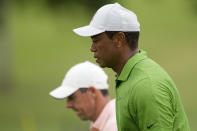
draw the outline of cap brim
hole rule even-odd
[[[93,36],[101,33],[105,31],[105,30],[98,29],[93,27],[89,25],[87,26],[86,26],[74,29],[73,31],[77,34],[81,36],[87,37],[88,36]]]
[[[67,87],[63,86],[65,87],[59,87],[50,92],[49,94],[53,97],[57,99],[62,99],[66,98],[72,94],[76,91],[78,90],[75,88]]]

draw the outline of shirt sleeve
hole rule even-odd
[[[145,130],[152,131],[172,131],[173,129],[174,113],[173,106],[172,101],[173,103],[172,95],[170,91],[166,86],[165,84],[155,83],[154,83],[148,78],[141,80],[133,89],[131,93],[131,95],[129,99],[129,109],[131,117],[133,118],[137,125],[140,129],[140,131],[147,131]]]

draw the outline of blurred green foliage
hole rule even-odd
[[[196,16],[197,14],[197,1],[195,0],[191,0],[191,2],[189,2],[195,14]]]
[[[93,13],[100,7],[104,5],[105,4],[111,3],[115,1],[113,0],[33,0],[35,1],[27,0],[11,0],[15,2],[15,4],[20,5],[18,6],[23,6],[29,3],[39,4],[47,6],[47,7],[52,9],[55,10],[59,10],[57,9],[64,7],[62,8],[66,8],[70,6],[76,5],[80,5],[82,7],[86,8]]]
[[[91,43],[91,39],[78,36],[72,32],[72,29],[86,25],[90,22],[93,12],[81,4],[72,4],[68,3],[64,6],[58,5],[56,9],[40,2],[30,1],[20,5],[8,2],[4,12],[4,24],[2,27],[6,30],[1,30],[1,35],[0,44],[5,46],[0,46],[0,53],[5,52],[1,57],[1,65],[0,69],[11,75],[10,79],[12,88],[6,93],[0,89],[0,102],[1,106],[0,113],[0,130],[7,131],[79,131],[87,131],[90,123],[79,120],[74,112],[65,108],[65,104],[66,100],[56,100],[47,95],[50,91],[59,86],[67,70],[75,64],[87,60],[95,63],[93,56],[89,49]],[[192,11],[189,1],[179,0],[127,0],[118,2],[136,13],[141,24],[140,48],[144,49],[148,54],[152,58],[164,67],[172,77],[176,84],[181,96],[184,107],[190,122],[191,130],[197,129],[197,120],[196,87],[197,69],[196,71],[197,62],[195,57],[197,56],[196,47],[197,35],[197,17]],[[115,97],[115,73],[110,69],[105,69],[109,77],[110,91],[111,97]],[[5,85],[1,84],[1,89]]]

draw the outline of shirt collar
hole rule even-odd
[[[147,56],[147,55],[145,51],[141,50],[139,50],[139,53],[137,53],[128,60],[124,66],[119,76],[117,76],[117,81],[126,81],[128,78],[131,71],[136,64],[142,60],[148,57]]]

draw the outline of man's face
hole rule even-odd
[[[105,34],[107,33],[102,33],[91,37],[92,39],[92,44],[90,49],[94,54],[94,58],[96,58],[96,62],[102,67],[108,67],[112,68],[113,67],[116,60],[116,56],[117,52],[114,42]]]
[[[87,92],[83,92],[83,93],[79,90],[78,89],[75,93],[68,97],[66,105],[68,109],[69,108],[70,108],[74,110],[80,118],[80,119],[85,120],[91,120],[94,115],[95,115],[95,108],[94,110],[95,106],[95,102],[94,99],[92,99],[90,94]]]

